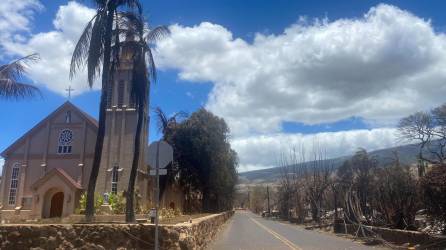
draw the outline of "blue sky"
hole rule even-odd
[[[158,46],[155,60],[159,63],[158,81],[151,87],[151,107],[160,106],[168,115],[181,110],[190,113],[203,106],[226,119],[232,131],[232,144],[239,154],[242,171],[274,166],[278,155],[288,147],[317,140],[327,145],[331,157],[348,154],[360,146],[371,150],[396,145],[394,126],[398,119],[414,111],[431,108],[443,102],[441,91],[427,91],[420,86],[428,83],[432,89],[443,90],[441,82],[446,78],[440,67],[446,62],[445,41],[446,17],[442,11],[446,8],[444,1],[385,1],[329,1],[230,1],[179,1],[143,1],[146,16],[153,26],[163,24],[172,26],[172,36]],[[28,52],[39,52],[43,58],[42,63],[31,68],[30,76],[43,92],[43,99],[18,101],[0,100],[3,112],[0,127],[0,152],[66,100],[63,89],[73,84],[75,90],[72,102],[97,118],[99,91],[86,88],[86,79],[81,76],[73,83],[67,80],[66,67],[61,66],[68,57],[67,52],[91,11],[89,1],[74,2],[54,0],[17,0],[0,3],[0,27],[9,27],[0,32],[0,62],[5,63]],[[153,121],[150,127],[150,140],[158,139],[156,125]],[[51,73],[38,67],[55,68]],[[64,45],[53,45],[57,43],[68,42]],[[10,20],[20,20],[20,25]]]

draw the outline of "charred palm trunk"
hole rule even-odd
[[[313,221],[318,222],[319,222],[319,210],[317,205],[317,201],[313,200],[311,200],[310,204],[311,208],[311,212]]]
[[[209,194],[207,189],[205,189],[203,190],[202,203],[202,211],[205,212],[210,212],[210,199]]]
[[[134,189],[136,178],[139,162],[141,147],[141,137],[142,127],[144,119],[144,105],[141,103],[139,103],[137,108],[138,112],[137,119],[137,124],[135,137],[134,152],[131,171],[130,174],[128,187],[126,195],[126,223],[135,223],[134,200]]]
[[[337,191],[334,187],[333,189],[334,201],[334,211],[335,209],[334,217],[334,221],[335,223],[338,219],[338,196]]]
[[[100,102],[99,117],[99,121],[93,162],[87,191],[87,199],[86,204],[85,217],[87,222],[92,222],[95,210],[94,205],[95,201],[94,198],[96,183],[99,171],[101,160],[103,146],[105,133],[106,111],[107,90],[106,86],[109,84],[110,70],[111,47],[113,20],[114,7],[110,5],[107,17],[107,26],[106,31],[103,61],[102,82],[102,86]]]

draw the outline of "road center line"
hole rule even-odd
[[[302,249],[293,243],[288,240],[284,237],[274,231],[270,229],[253,218],[251,217],[249,217],[250,219],[260,227],[266,231],[271,234],[282,242],[293,250],[302,250]]]

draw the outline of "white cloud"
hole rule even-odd
[[[435,33],[431,23],[396,7],[382,4],[372,8],[364,16],[355,19],[319,20],[309,23],[302,20],[286,28],[282,34],[256,34],[253,43],[232,36],[231,31],[217,24],[205,22],[192,27],[173,25],[171,37],[159,42],[155,59],[161,68],[171,68],[179,70],[179,78],[195,82],[213,82],[213,88],[206,103],[206,107],[227,121],[234,135],[231,145],[239,154],[242,171],[274,166],[279,154],[293,145],[311,145],[315,140],[325,145],[329,157],[348,155],[360,147],[372,150],[396,145],[394,128],[377,128],[370,130],[357,130],[309,135],[284,133],[281,128],[282,122],[302,122],[307,124],[328,123],[354,116],[363,118],[375,126],[392,123],[400,117],[418,110],[428,108],[443,102],[446,88],[446,41],[444,33]],[[88,89],[85,74],[79,75],[71,84],[68,77],[71,54],[82,30],[95,11],[75,2],[60,6],[53,21],[54,29],[47,32],[31,33],[35,13],[44,9],[38,0],[2,0],[0,4],[0,57],[6,55],[19,56],[37,52],[41,55],[42,60],[30,69],[30,77],[37,82],[60,94],[65,94],[64,90],[70,83],[76,90],[73,94],[79,94]]]
[[[24,37],[16,33],[29,32],[34,13],[42,9],[43,7],[38,0],[4,0],[0,2],[0,47],[3,42],[9,39],[19,40]]]
[[[287,155],[293,147],[299,149],[303,147],[307,153],[310,153],[313,145],[320,145],[320,148],[326,152],[327,158],[339,157],[349,155],[353,153],[359,148],[364,148],[368,151],[397,146],[398,142],[395,128],[377,128],[370,130],[355,130],[336,132],[327,132],[312,134],[290,134],[280,133],[264,135],[240,137],[235,138],[231,141],[231,145],[238,154],[240,162],[240,166],[239,171],[246,171],[277,166],[280,160],[281,154]],[[307,154],[307,159],[311,158]]]
[[[393,124],[396,119],[420,109],[429,108],[444,101],[446,74],[446,41],[444,33],[435,33],[430,22],[393,6],[382,4],[370,9],[363,17],[355,19],[317,20],[311,24],[301,21],[286,28],[282,34],[272,35],[257,34],[252,43],[234,37],[229,30],[219,25],[205,22],[193,27],[185,27],[178,24],[171,26],[172,34],[168,39],[160,42],[157,48],[160,66],[179,70],[179,78],[191,81],[212,82],[214,86],[205,107],[225,118],[235,136],[257,133],[281,132],[282,121],[301,122],[308,124],[328,123],[354,116],[362,117],[369,123],[379,126]]]
[[[85,72],[81,73],[70,83],[69,76],[69,68],[72,54],[75,44],[87,22],[91,19],[95,12],[94,10],[87,7],[76,2],[71,1],[64,5],[60,6],[53,23],[55,29],[51,31],[32,34],[25,38],[17,39],[8,39],[2,42],[4,49],[10,54],[21,56],[36,52],[40,54],[41,60],[37,63],[32,65],[29,70],[30,78],[36,82],[45,86],[51,90],[63,95],[67,95],[65,89],[70,85],[76,90],[72,93],[75,95],[81,94],[88,89],[87,80]],[[24,16],[28,21],[32,20],[32,15],[28,16]],[[0,16],[4,16],[2,11]],[[21,31],[16,29],[15,32]]]

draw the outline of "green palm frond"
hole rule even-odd
[[[139,0],[117,0],[117,1],[116,5],[119,6],[124,6],[124,5],[133,10],[136,10],[141,17],[142,13],[142,9],[143,9],[141,4]]]
[[[167,26],[158,26],[148,32],[144,39],[146,46],[147,60],[149,75],[150,79],[151,79],[155,82],[156,82],[157,76],[156,72],[156,67],[153,56],[150,46],[151,43],[154,43],[165,37],[170,34],[170,31]]]
[[[90,41],[88,54],[87,59],[87,68],[88,82],[91,88],[93,84],[95,79],[100,75],[102,62],[104,51],[104,47],[105,39],[104,41],[106,31],[107,19],[107,13],[102,13],[97,16],[93,25],[92,30],[92,35]]]
[[[120,11],[118,21],[119,19],[118,25],[121,30],[127,35],[125,36],[141,37],[143,32],[144,32],[144,23],[142,17],[130,11],[125,11],[127,12],[121,12]]]
[[[75,47],[75,49],[72,56],[70,67],[70,72],[69,76],[71,80],[77,72],[77,70],[81,69],[85,64],[85,59],[88,55],[92,32],[93,23],[94,23],[97,16],[97,13],[87,24],[82,33]]]
[[[133,68],[132,73],[131,97],[133,102],[139,107],[141,106],[143,107],[147,104],[148,92],[150,84],[147,73],[145,60],[144,59],[144,52],[140,46],[140,50],[134,50]]]
[[[156,67],[155,63],[151,49],[147,49],[146,53],[147,55],[147,65],[150,79],[152,79],[155,83],[157,78]]]
[[[38,61],[40,59],[39,54],[35,53],[18,59],[8,64],[2,65],[0,67],[0,76],[2,77],[14,79],[21,77],[26,71],[26,66],[27,66],[31,63]]]
[[[30,63],[35,62],[40,59],[39,54],[32,54],[14,61],[8,64],[2,65],[0,67],[0,98],[14,98],[18,99],[22,98],[31,97],[38,95],[41,95],[40,91],[34,86],[27,84],[19,82],[19,79],[23,77],[26,72],[26,68]]]
[[[0,79],[0,98],[11,98],[20,99],[29,97],[33,97],[37,95],[41,95],[41,94],[38,88],[32,85],[22,83],[9,79]]]
[[[155,43],[160,40],[164,38],[170,34],[170,31],[168,27],[163,25],[162,26],[158,26],[148,31],[145,37],[145,40],[147,44]]]
[[[169,120],[167,116],[164,112],[160,107],[156,107],[154,110],[157,119],[157,123],[158,131],[162,132],[167,128]]]

